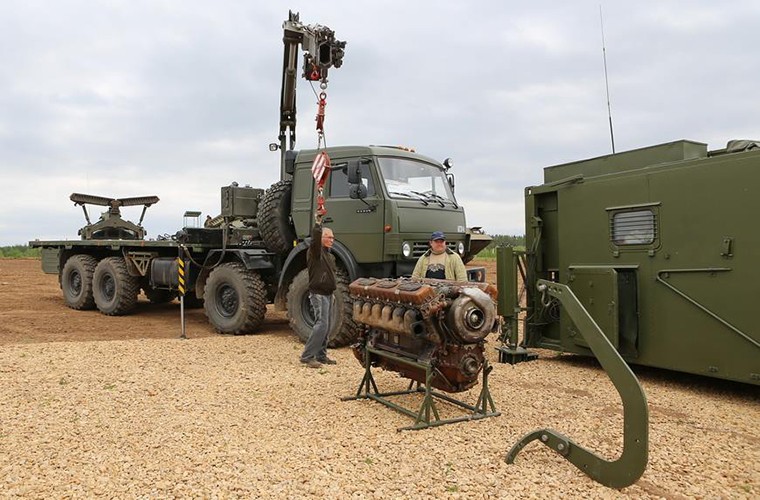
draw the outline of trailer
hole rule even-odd
[[[592,352],[578,327],[543,281],[568,287],[626,362],[760,385],[760,329],[752,308],[760,293],[760,269],[756,260],[760,237],[752,220],[760,211],[760,142],[742,140],[730,141],[725,149],[709,151],[704,143],[683,140],[545,168],[543,185],[525,188],[526,250],[524,265],[527,301],[523,347],[536,347],[590,356]]]

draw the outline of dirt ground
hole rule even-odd
[[[64,303],[56,275],[42,273],[40,261],[23,259],[0,259],[0,344],[35,343],[43,342],[119,340],[145,338],[174,338],[180,335],[179,306],[177,302],[158,305],[150,304],[142,294],[134,315],[119,317],[107,317],[96,311],[78,311],[67,308]],[[198,337],[214,335],[201,308],[186,312],[186,332],[188,336]],[[270,321],[274,328],[287,328],[287,322],[280,324],[277,314]]]
[[[144,295],[140,295],[137,308],[132,315],[119,317],[106,317],[96,310],[78,311],[67,308],[64,304],[56,276],[42,273],[39,260],[31,259],[0,259],[0,345],[7,344],[67,341],[88,341],[160,338],[177,338],[180,334],[179,303],[175,299],[174,303],[155,305],[149,303]],[[216,335],[206,318],[203,309],[186,309],[186,336],[194,338]],[[284,313],[276,312],[270,304],[267,311],[265,323],[261,330],[271,334],[290,334],[290,329]],[[468,265],[485,267],[488,281],[495,284],[496,276],[495,260],[475,261]]]
[[[545,352],[538,361],[514,366],[495,363],[495,341],[489,340],[486,353],[494,368],[488,381],[500,416],[417,431],[397,432],[397,428],[411,424],[410,418],[369,400],[341,401],[340,397],[355,394],[363,372],[350,349],[331,350],[338,364],[313,371],[297,362],[301,346],[291,333],[284,315],[270,310],[259,335],[225,336],[214,334],[201,309],[187,311],[187,341],[180,340],[178,303],[154,306],[142,300],[135,315],[108,318],[95,311],[74,311],[64,306],[56,276],[42,274],[38,260],[0,260],[0,498],[254,498],[757,498],[760,494],[760,392],[757,387],[644,368],[634,368],[647,395],[650,419],[648,467],[635,485],[617,491],[594,482],[553,451],[538,443],[528,444],[513,465],[505,464],[506,451],[525,434],[538,428],[553,428],[610,461],[620,456],[623,432],[622,405],[612,384],[594,360]],[[374,371],[381,390],[405,388],[408,381],[391,372]],[[456,397],[474,405],[481,385]],[[399,403],[415,409],[415,396],[405,396]],[[494,263],[485,261],[490,280],[495,280]],[[447,405],[439,407],[443,417],[456,416]]]

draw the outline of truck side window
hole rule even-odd
[[[651,209],[641,209],[616,212],[611,214],[611,241],[616,245],[649,245],[655,242],[657,228],[656,223],[655,212]]]
[[[349,198],[349,187],[347,173],[347,164],[339,165],[330,172],[330,181],[329,198]],[[367,189],[367,196],[373,196],[375,192],[374,184],[371,177],[368,164],[362,164],[360,167],[361,171],[362,181]]]

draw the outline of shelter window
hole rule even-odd
[[[621,211],[611,214],[611,241],[616,245],[622,246],[627,245],[650,245],[654,243],[657,236],[657,226],[655,213],[653,209],[642,209],[638,210]]]

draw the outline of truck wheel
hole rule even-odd
[[[290,219],[290,211],[292,187],[292,181],[284,180],[272,184],[262,197],[257,213],[258,223],[262,239],[267,249],[275,253],[286,253],[292,248],[295,237],[295,232]]]
[[[109,257],[100,261],[95,269],[93,277],[93,292],[95,304],[101,313],[112,316],[128,314],[135,307],[140,286],[137,277],[129,275],[125,260],[121,257]]]
[[[142,286],[142,290],[148,300],[153,304],[161,304],[171,302],[176,296],[176,292],[169,290],[153,288],[153,287],[149,285]]]
[[[350,280],[347,272],[338,268],[336,275],[337,286],[335,294],[336,302],[336,309],[340,309],[340,328],[335,329],[328,343],[330,347],[340,347],[352,344],[357,340],[361,331],[361,325],[356,323],[353,319],[353,301],[350,296],[349,288]]]
[[[332,327],[328,335],[328,347],[339,347],[347,345],[358,337],[359,327],[352,319],[353,304],[348,291],[348,278],[344,271],[338,270],[337,288],[335,294],[336,301],[332,311]],[[308,270],[304,269],[297,274],[290,285],[287,297],[287,315],[291,328],[303,343],[307,341],[313,329],[315,318],[308,296]]]
[[[95,303],[93,295],[93,275],[98,262],[94,257],[87,255],[80,254],[71,256],[66,262],[61,273],[61,286],[65,302],[68,307],[78,310],[89,310],[95,308]]]
[[[204,291],[204,308],[209,321],[219,333],[241,334],[250,332],[257,328],[263,321],[265,315],[267,302],[266,287],[262,279],[257,273],[247,270],[242,264],[235,262],[221,264],[212,271],[206,283]]]

